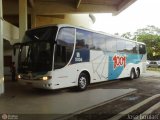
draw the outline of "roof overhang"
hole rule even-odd
[[[113,15],[117,15],[127,8],[137,0],[35,0],[33,3],[33,0],[28,0],[32,2],[30,2],[30,6],[34,6],[34,10],[35,10],[37,15],[47,15],[58,14],[62,14],[73,13],[71,14],[78,13],[112,13]]]

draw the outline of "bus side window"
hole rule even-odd
[[[89,49],[93,48],[92,34],[93,33],[85,30],[77,29],[76,32],[76,49],[84,48],[88,48]]]
[[[106,47],[105,35],[96,33],[94,33],[93,36],[93,44],[95,49],[98,50],[103,50],[104,51]]]
[[[65,28],[61,28],[59,31],[57,39],[57,44],[55,49],[54,68],[56,69],[64,67],[69,61],[72,55],[74,46],[75,33],[75,29],[73,28],[63,27]]]
[[[126,44],[125,40],[119,39],[117,39],[117,52],[125,52]]]
[[[138,48],[137,43],[134,43],[133,49],[133,53],[139,54],[138,53]]]
[[[146,49],[145,45],[141,44],[139,44],[139,54],[145,54],[146,53]]]
[[[133,53],[137,54],[138,52],[137,48],[137,44],[135,42],[127,41],[126,42],[126,52],[129,53]]]
[[[116,52],[117,48],[117,43],[115,38],[108,36],[106,36],[106,50],[104,51],[115,52]]]

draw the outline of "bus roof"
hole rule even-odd
[[[59,28],[64,27],[72,27],[84,30],[97,33],[100,34],[107,35],[112,37],[121,39],[133,42],[135,42],[140,44],[144,44],[145,46],[145,43],[132,40],[126,38],[116,35],[109,34],[102,31],[97,31],[83,27],[79,26],[76,26],[68,24],[48,24],[50,25],[46,25],[38,27],[28,30],[29,31],[35,29],[41,28],[45,27],[56,26]]]

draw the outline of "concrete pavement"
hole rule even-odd
[[[55,91],[50,91],[36,90],[27,86],[20,86],[19,84],[11,82],[7,82],[6,85],[6,92],[4,95],[0,96],[0,113],[15,114],[53,114],[52,119],[54,118],[61,117],[66,115],[78,113],[81,111],[95,107],[106,102],[120,97],[136,91],[135,89],[94,89],[88,90],[81,92],[65,91],[67,92]]]
[[[143,73],[142,76],[145,77],[153,77],[151,76],[155,77],[159,77],[160,79],[160,72],[156,71],[148,71],[147,69],[146,73]]]

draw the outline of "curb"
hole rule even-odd
[[[146,117],[154,111],[158,109],[159,107],[160,109],[160,102],[156,103],[156,104],[152,106],[148,109],[142,113],[140,114],[138,118],[141,118],[141,116]],[[137,120],[142,120],[140,119],[139,119]]]
[[[141,102],[125,110],[121,112],[109,119],[107,120],[117,120],[132,112],[137,109],[141,107],[154,99],[158,97],[160,97],[160,94],[157,94],[153,96],[148,98]],[[146,110],[148,111],[144,111],[147,113],[148,113],[152,110]],[[152,105],[151,109],[152,107],[155,108],[158,106],[154,107]],[[160,106],[160,103],[159,104]]]

